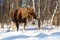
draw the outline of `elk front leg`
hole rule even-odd
[[[26,22],[27,18],[26,17],[23,21],[23,30],[25,30],[25,25],[26,27],[27,21]]]
[[[23,30],[25,30],[25,23],[23,23],[22,26],[23,26]]]
[[[20,23],[16,22],[17,32],[19,29],[19,24]]]

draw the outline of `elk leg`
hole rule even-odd
[[[14,22],[12,20],[12,29],[15,30],[14,26]]]
[[[25,27],[27,22],[27,18],[25,18],[23,24],[23,30],[25,30]]]
[[[12,20],[12,29],[15,30],[16,30],[16,26],[17,28],[16,23],[17,22],[13,22]]]
[[[25,23],[23,23],[23,30],[25,30]]]
[[[17,32],[19,28],[19,26],[18,21],[17,23],[16,21]]]

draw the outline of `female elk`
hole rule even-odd
[[[27,23],[26,19],[27,21],[27,18],[33,18],[31,19],[35,18],[36,20],[36,16],[34,11],[33,8],[29,7],[18,7],[20,8],[16,9],[11,12],[11,16],[13,23],[15,23],[18,31],[19,27],[19,23],[23,23],[23,30],[24,30]]]

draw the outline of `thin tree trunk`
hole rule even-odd
[[[32,0],[33,4],[34,11],[35,13],[35,0]]]
[[[56,5],[57,4],[52,16],[51,20],[51,24],[52,26],[52,22],[55,15],[58,8],[58,3],[56,1]]]
[[[59,4],[59,12],[60,10],[60,0],[58,0]]]
[[[17,2],[17,9],[18,7],[18,0],[16,0]]]
[[[40,30],[40,0],[38,2],[38,27]]]

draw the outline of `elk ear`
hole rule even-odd
[[[27,6],[27,11],[30,12],[30,8],[28,7]]]

